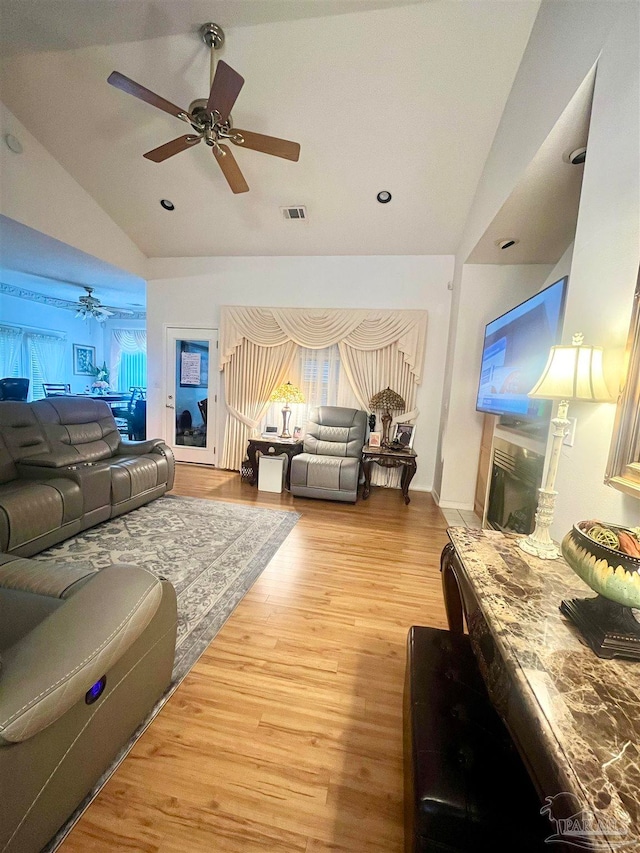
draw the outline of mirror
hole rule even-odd
[[[630,495],[640,498],[640,272],[634,298],[631,322],[625,357],[625,364],[627,368],[625,384],[618,401],[612,441],[605,479],[605,483]]]

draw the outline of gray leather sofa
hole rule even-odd
[[[327,499],[355,503],[357,499],[362,449],[364,444],[367,426],[367,412],[347,408],[324,406],[312,410],[307,423],[302,453],[295,456],[291,462],[291,493],[297,496]]]
[[[170,684],[176,636],[176,598],[173,586],[134,566],[112,566],[96,572],[59,564],[0,555],[0,849],[4,853],[37,853],[80,804]]]
[[[16,402],[0,402],[0,551],[29,556],[96,524],[140,506],[160,496],[173,487],[174,461],[170,448],[157,438],[137,443],[122,440],[109,407],[104,401],[70,397],[54,397],[32,403]]]

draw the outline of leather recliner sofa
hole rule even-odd
[[[88,794],[166,690],[171,680],[176,634],[176,596],[172,585],[135,566],[111,566],[96,572],[64,564],[0,555],[0,850],[4,853],[38,853]]]
[[[102,400],[67,397],[54,397],[32,403],[0,402],[0,551],[25,556],[30,556],[98,523],[138,507],[160,496],[173,487],[174,461],[171,449],[158,438],[136,443],[123,440],[118,431],[110,407]]]
[[[357,498],[361,459],[367,425],[367,412],[343,407],[321,406],[311,410],[306,427],[302,453],[293,457],[291,464],[290,491],[295,496],[318,498],[356,503]]]

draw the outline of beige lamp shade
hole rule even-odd
[[[269,399],[269,402],[276,402],[288,404],[292,404],[304,403],[306,402],[303,394],[301,390],[290,382],[283,383],[274,390]]]
[[[582,334],[575,334],[571,346],[552,346],[546,366],[540,378],[528,396],[552,400],[610,402],[612,398],[604,380],[603,369],[603,351],[602,347],[584,346]]]

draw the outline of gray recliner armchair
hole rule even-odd
[[[80,804],[170,684],[174,655],[177,619],[175,591],[169,582],[160,580],[145,570],[132,566],[110,566],[99,571],[52,561],[34,561],[1,553],[0,557],[0,850],[4,853],[37,853]]]
[[[293,458],[291,464],[291,481],[290,490],[293,495],[356,503],[359,482],[361,457],[367,426],[367,412],[341,407],[323,406],[312,410],[307,424],[302,453]]]

